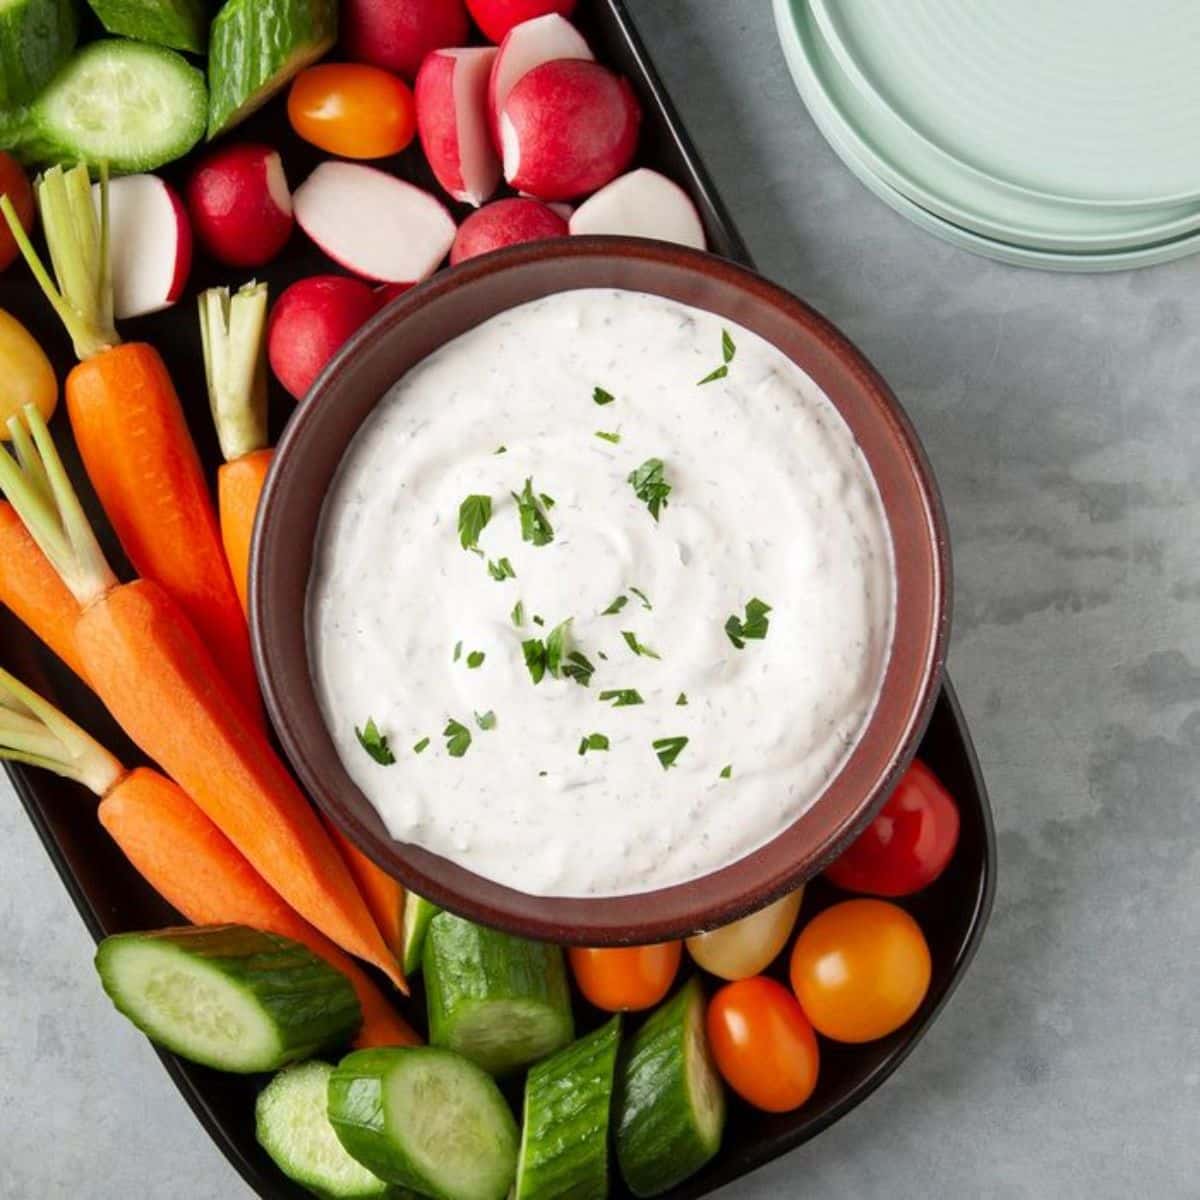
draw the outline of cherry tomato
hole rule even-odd
[[[32,188],[22,168],[10,154],[0,151],[0,195],[7,195],[12,203],[21,224],[27,233],[31,230],[34,218],[34,198]],[[19,251],[6,220],[0,215],[0,271],[6,269],[18,256]]]
[[[32,402],[36,407],[48,422],[55,411],[58,395],[57,379],[52,366],[42,349],[21,323],[4,310],[0,310],[0,398],[0,440],[9,440],[7,420]]]
[[[813,919],[800,934],[791,953],[790,976],[793,989],[808,1019],[819,1032],[838,1042],[859,1043],[881,1038],[902,1026],[918,1009],[927,991],[931,975],[931,958],[925,938],[914,919],[893,903],[874,899],[856,899],[836,904]]]
[[[403,80],[380,68],[363,64],[332,63],[313,66],[301,72],[294,80],[288,98],[288,117],[297,134],[322,149],[347,158],[362,159],[385,157],[405,149],[415,134],[415,107],[412,91]]]
[[[794,927],[803,897],[802,888],[747,917],[717,929],[687,938],[687,947],[692,958],[702,969],[727,980],[745,979],[758,974],[768,966],[784,948]]]
[[[805,1104],[815,1088],[819,1069],[819,1051],[813,1028],[794,996],[782,984],[761,975],[725,985],[711,1000],[707,1015],[707,1031],[715,1062],[723,1078],[743,1099],[761,1110],[778,1113],[789,1112]]]
[[[674,941],[636,947],[592,948],[570,947],[568,954],[576,982],[585,997],[596,1007],[609,1011],[638,1011],[652,1007],[660,1002],[669,990],[677,972],[682,952],[682,942]]]
[[[834,884],[847,890],[885,897],[906,896],[925,888],[940,876],[953,857],[959,836],[960,820],[956,803],[929,768],[915,760],[874,820],[850,847],[824,873]]]

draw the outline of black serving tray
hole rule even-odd
[[[995,838],[986,790],[960,708],[947,679],[918,753],[958,799],[963,822],[955,861],[936,884],[905,904],[926,932],[933,958],[933,983],[920,1011],[905,1027],[886,1039],[856,1048],[823,1042],[820,1084],[810,1102],[795,1115],[767,1116],[734,1101],[721,1153],[704,1171],[671,1192],[667,1200],[684,1200],[705,1195],[815,1136],[863,1100],[903,1062],[946,1003],[974,955],[990,912],[995,884]],[[6,764],[9,777],[78,911],[94,937],[179,922],[179,918],[132,870],[94,818],[95,804],[83,790],[50,774]],[[640,158],[685,186],[702,213],[712,251],[748,264],[751,258],[667,96],[622,0],[580,0],[578,22],[602,61],[629,76],[646,110]],[[165,1068],[215,1143],[256,1194],[276,1200],[303,1200],[308,1194],[281,1176],[254,1139],[253,1104],[261,1079],[223,1075],[159,1052]],[[188,298],[174,310],[123,325],[125,337],[152,340],[169,363],[204,461],[213,471],[221,460],[208,412],[197,323],[191,298],[200,287],[242,281],[201,258],[195,264]],[[0,612],[0,653],[6,666],[62,707],[131,765],[139,757],[88,690],[7,614]],[[0,275],[0,305],[25,323],[64,375],[73,363],[69,342],[22,265]],[[278,100],[246,124],[240,134],[279,146],[293,186],[320,160],[317,152],[292,135]],[[303,275],[337,270],[298,232],[280,259],[258,275],[270,283],[273,294]],[[115,568],[125,563],[91,497],[63,419],[55,421],[59,442]],[[382,165],[425,186],[435,186],[415,148]],[[807,890],[801,921],[838,897],[834,890],[818,879]],[[272,427],[276,437],[294,406],[272,383]],[[596,1023],[600,1015],[582,1006],[578,1014],[581,1029]],[[164,172],[177,185],[187,170],[186,162]],[[409,1009],[419,1025],[423,1007],[419,993]],[[629,1195],[615,1178],[611,1195],[620,1200]]]

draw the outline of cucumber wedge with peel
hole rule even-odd
[[[0,0],[0,110],[12,110],[33,101],[74,50],[78,29],[77,18],[73,0]],[[9,142],[0,140],[0,146],[9,147]]]
[[[450,1051],[429,1046],[360,1050],[344,1058],[331,1075],[328,1093],[328,1118],[346,1151],[380,1178],[438,1200],[506,1200],[515,1177],[518,1135],[513,1115],[494,1081],[474,1064]]]
[[[616,1108],[616,1151],[622,1176],[635,1197],[654,1197],[693,1175],[718,1152],[724,1125],[725,1103],[723,1087],[712,1060],[705,1029],[705,1000],[698,980],[694,978],[671,999],[652,1014],[634,1036],[619,1073]]]
[[[429,901],[419,896],[410,889],[406,889],[402,922],[402,968],[409,979],[420,969],[426,935],[431,921],[442,910]]]
[[[110,936],[99,944],[95,962],[103,986],[117,1009],[153,1041],[188,1060],[232,1073],[268,1072],[326,1049],[347,1043],[361,1022],[360,1004],[348,979],[296,941],[242,926],[186,927]]]
[[[88,0],[88,4],[98,17],[107,32],[196,54],[202,54],[206,47],[209,20],[204,0]]]

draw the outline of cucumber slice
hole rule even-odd
[[[669,1001],[652,1014],[633,1038],[618,1082],[616,1150],[621,1172],[631,1192],[640,1198],[658,1195],[692,1175],[714,1156],[719,1148],[725,1119],[724,1091],[711,1057],[704,1025],[704,996],[695,977]]]
[[[152,1040],[189,1060],[229,1072],[244,1073],[274,1070],[294,1060],[348,1041],[361,1022],[360,1004],[348,980],[305,947],[287,938],[235,925],[179,928],[110,936],[100,943],[95,960],[103,987],[119,1011]]]
[[[107,32],[202,55],[207,42],[208,20],[204,0],[87,0]]]
[[[406,976],[410,978],[420,969],[424,945],[430,922],[441,910],[435,905],[414,893],[410,889],[406,889],[402,922],[402,967]]]
[[[0,109],[11,109],[28,103],[38,94],[69,57],[75,46],[78,28],[73,0],[0,0]]]
[[[544,1058],[573,1039],[573,1018],[562,952],[557,946],[529,941],[482,927],[443,911],[431,920],[423,953],[430,1044],[454,1049],[496,1076]]]
[[[329,51],[337,37],[337,0],[228,0],[212,23],[209,41],[209,89],[208,139],[212,139],[236,125],[282,89],[297,73]]]
[[[342,1060],[331,1076],[328,1094],[328,1117],[347,1152],[378,1176],[438,1200],[504,1200],[515,1177],[518,1135],[513,1115],[493,1080],[475,1065],[451,1051],[430,1047],[398,1047],[354,1052]]]
[[[285,1175],[323,1200],[399,1200],[402,1193],[383,1181],[349,1155],[338,1139],[327,1113],[328,1084],[334,1068],[326,1062],[311,1061],[288,1068],[278,1074],[258,1096],[256,1107],[256,1139]]]
[[[604,1200],[608,1195],[608,1140],[614,1076],[621,1026],[618,1015],[599,1029],[531,1068],[526,1081],[522,1135],[514,1200]]]
[[[204,135],[206,92],[203,74],[170,49],[123,39],[105,39],[83,48],[60,72],[30,110],[28,121],[32,127],[17,148],[22,157],[32,161],[107,161],[112,170],[126,173],[152,170],[185,154]]]

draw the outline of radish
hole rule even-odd
[[[425,59],[418,74],[415,87],[418,132],[430,166],[442,187],[455,199],[478,207],[495,192],[501,177],[500,163],[488,133],[486,112],[488,84],[497,50],[491,47],[436,50]]]
[[[696,208],[681,187],[657,172],[643,167],[614,180],[579,206],[570,218],[570,233],[574,235],[599,234],[616,234],[652,238],[702,249],[706,248],[705,234]]]
[[[384,283],[373,287],[373,293],[376,299],[377,307],[382,308],[411,289],[415,285],[411,283]]]
[[[118,320],[163,311],[182,296],[190,270],[192,257],[192,233],[184,206],[176,191],[159,178],[150,174],[128,175],[111,180],[108,189],[109,243],[113,290],[113,314]],[[93,202],[99,215],[100,184],[92,185]]]
[[[504,38],[492,68],[488,92],[489,122],[496,147],[500,146],[500,113],[512,87],[529,71],[545,62],[562,59],[594,61],[594,56],[583,36],[566,20],[555,12],[515,26]]]
[[[230,267],[251,268],[263,266],[280,254],[293,229],[293,202],[279,153],[269,146],[253,143],[236,143],[222,147],[203,159],[192,173],[187,185],[188,207],[201,247],[219,262]]]
[[[386,68],[413,80],[427,54],[437,49],[462,45],[469,37],[469,20],[462,0],[343,0],[340,9],[341,40],[343,48],[350,59]]]
[[[294,194],[296,219],[305,232],[331,259],[358,275],[378,282],[411,283],[429,277],[443,260],[454,239],[457,227],[445,207],[430,193],[372,167],[355,163],[330,161],[320,164]]]
[[[569,199],[597,190],[627,169],[636,149],[641,110],[629,83],[593,61],[559,60],[545,63],[526,73],[511,90],[501,111],[500,124],[505,179],[515,188],[547,201]]]
[[[499,44],[514,27],[529,20],[553,13],[566,17],[572,14],[577,0],[467,0],[467,6],[476,23],[490,41]]]
[[[568,235],[568,225],[566,220],[540,201],[525,198],[499,200],[470,215],[459,228],[450,256],[451,266],[476,256],[510,245]]]
[[[286,390],[297,400],[302,399],[328,361],[347,339],[380,309],[380,297],[366,284],[359,280],[342,276],[323,275],[302,279],[286,289],[275,303],[268,325],[268,356],[272,369]]]

